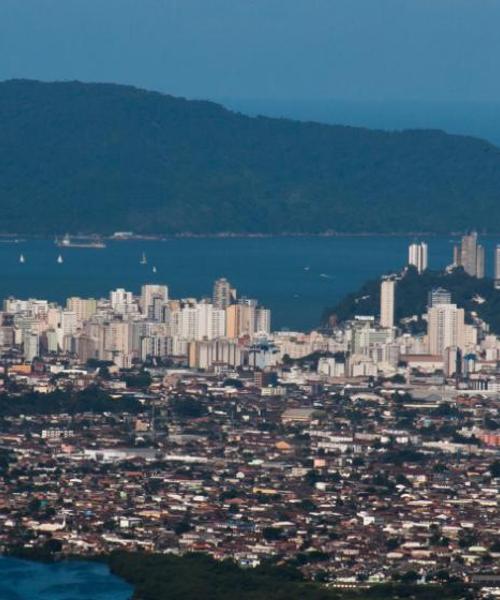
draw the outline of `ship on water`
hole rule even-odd
[[[143,251],[142,256],[140,262],[140,264],[145,265],[147,264],[147,258],[145,253]]]
[[[20,254],[19,261],[21,264],[25,263],[25,258],[23,254]]]
[[[106,245],[102,239],[98,237],[91,237],[77,236],[71,237],[68,233],[62,238],[55,238],[55,244],[60,247],[71,248],[95,248],[99,249],[106,248]]]

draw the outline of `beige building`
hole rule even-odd
[[[71,297],[67,299],[66,307],[68,311],[75,312],[78,323],[80,324],[84,321],[89,320],[97,311],[97,301],[93,298],[89,298]]]
[[[380,306],[380,325],[384,328],[390,328],[394,327],[395,299],[396,280],[383,280],[381,283]]]

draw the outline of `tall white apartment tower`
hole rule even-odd
[[[393,280],[386,279],[381,281],[380,306],[380,325],[385,328],[390,328],[394,327],[395,301],[395,293],[396,281]]]
[[[452,347],[464,348],[465,344],[465,336],[464,309],[458,307],[454,304],[437,304],[428,310],[428,336],[429,350],[430,354],[442,356],[445,350]]]
[[[428,247],[427,243],[423,242],[419,243],[415,242],[410,244],[408,252],[408,264],[416,267],[418,273],[421,273],[427,269],[428,265]]]

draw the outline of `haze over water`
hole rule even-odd
[[[142,284],[155,282],[168,284],[173,298],[211,296],[213,280],[222,276],[227,277],[237,288],[240,296],[254,297],[272,309],[273,328],[308,329],[316,327],[326,306],[332,306],[347,293],[354,291],[367,280],[403,267],[407,260],[407,248],[413,237],[280,237],[258,238],[177,238],[164,241],[147,241],[110,242],[104,250],[70,248],[61,250],[50,240],[29,240],[18,244],[0,243],[0,260],[3,268],[0,283],[0,298],[13,295],[23,298],[36,297],[62,302],[69,296],[98,297],[106,296],[110,290],[120,286],[138,293]],[[452,237],[428,237],[430,268],[441,268],[450,263],[452,255]],[[486,237],[481,239],[486,248],[487,273],[491,273],[494,247],[498,238]],[[142,252],[146,253],[148,265],[140,265]],[[18,263],[21,252],[27,261],[23,264]],[[63,256],[63,264],[56,263],[59,254]]]

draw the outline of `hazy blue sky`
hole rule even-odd
[[[401,101],[414,100],[500,101],[500,0],[0,0],[0,79],[23,77],[50,80],[72,79],[128,83],[190,97],[279,100],[283,99],[316,100],[328,99]]]

